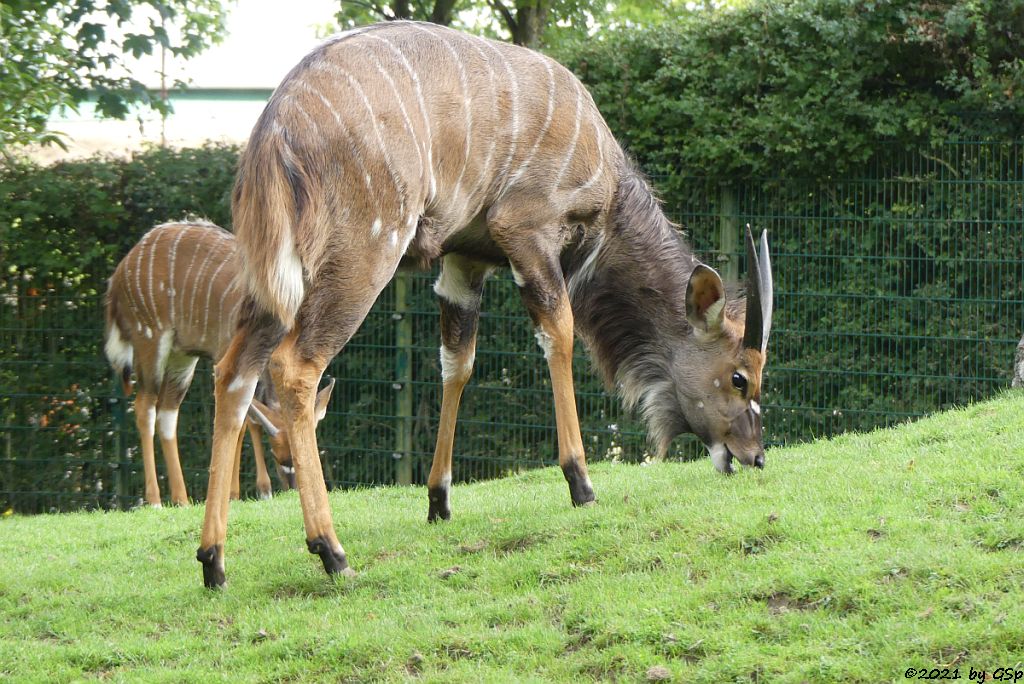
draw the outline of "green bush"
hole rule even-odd
[[[735,9],[691,14],[676,24],[603,33],[592,40],[563,47],[556,56],[583,79],[615,134],[650,171],[675,177],[707,176],[716,179],[775,177],[839,178],[855,172],[874,157],[879,141],[889,141],[908,151],[950,138],[975,137],[1014,139],[1024,132],[1024,0],[945,0],[923,3],[906,0],[773,0],[747,3]]]

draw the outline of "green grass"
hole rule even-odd
[[[0,679],[19,681],[371,681],[648,681],[904,681],[907,668],[957,667],[962,681],[974,670],[1024,665],[1024,395],[1010,395],[893,429],[769,451],[766,469],[722,477],[708,463],[636,465],[597,464],[591,472],[600,503],[574,510],[558,468],[454,489],[452,522],[428,526],[424,488],[384,488],[331,494],[336,527],[358,577],[332,582],[306,549],[296,494],[232,506],[227,551],[228,588],[218,593],[202,589],[200,565],[194,560],[203,507],[9,518],[0,523]]]

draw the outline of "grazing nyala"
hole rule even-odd
[[[220,359],[231,340],[242,298],[234,282],[236,269],[234,236],[211,223],[167,223],[151,229],[122,259],[110,280],[106,300],[105,353],[122,379],[126,396],[132,392],[131,375],[134,369],[137,380],[134,408],[141,441],[145,479],[145,501],[152,506],[161,506],[154,451],[154,431],[159,431],[173,503],[183,505],[189,502],[179,458],[176,434],[179,408],[191,383],[198,356]],[[263,402],[255,398],[248,414],[258,423],[249,422],[257,470],[257,490],[262,499],[271,497],[271,484],[264,460],[260,426],[268,431],[281,485],[286,489],[295,484],[288,438],[271,389],[265,382],[260,386]],[[231,491],[233,499],[239,496],[239,462],[244,430],[239,430],[235,449]],[[319,402],[325,412],[330,392],[328,388]]]
[[[560,461],[575,506],[594,501],[578,421],[571,370],[574,329],[586,342],[609,385],[646,418],[654,448],[663,453],[677,433],[694,432],[707,444],[716,468],[727,473],[734,458],[747,465],[764,465],[759,400],[772,300],[769,257],[764,236],[759,259],[748,231],[748,299],[728,302],[719,274],[697,261],[607,127],[585,88],[569,71],[540,53],[430,24],[393,22],[350,30],[318,46],[285,77],[257,121],[239,163],[232,208],[246,298],[234,339],[216,369],[216,411],[210,480],[199,557],[207,587],[223,585],[229,478],[234,442],[261,373],[268,363],[289,432],[309,551],[319,555],[328,573],[350,572],[333,525],[314,432],[316,387],[329,361],[345,346],[401,263],[442,263],[435,289],[440,305],[443,394],[435,455],[428,480],[428,520],[448,519],[453,438],[459,401],[473,368],[481,289],[493,268],[510,266],[550,369]]]

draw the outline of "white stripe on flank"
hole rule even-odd
[[[398,105],[406,130],[409,135],[410,140],[417,154],[420,171],[420,176],[422,179],[429,170],[425,167],[424,158],[423,141],[419,140],[416,135],[401,94],[391,76],[383,66],[377,57],[372,53],[367,53],[367,57],[369,57],[380,74],[388,84],[394,96],[395,101]]]
[[[445,35],[443,31],[433,31],[419,25],[414,25],[416,29],[431,35],[439,39],[451,57],[458,71],[461,91],[460,95],[464,105],[465,130],[463,162],[454,186],[454,195],[462,195],[462,184],[472,147],[471,143],[473,122],[471,100],[467,75],[462,60]],[[463,201],[468,203],[468,196]]]
[[[430,192],[427,202],[432,203],[436,194],[436,184],[434,173],[432,155],[432,145],[433,135],[419,77],[403,52],[385,38],[369,33],[365,37],[380,41],[399,57],[400,61],[412,80],[418,103],[424,123],[427,136],[427,163],[429,170],[429,180]]]
[[[477,37],[477,39],[485,43],[498,57],[504,67],[510,83],[511,95],[511,126],[509,152],[500,172],[503,186],[518,146],[519,132],[519,95],[518,80],[514,71],[500,49],[490,41]]]
[[[152,308],[155,329],[159,330],[163,328],[160,318],[156,300],[156,293],[153,283],[153,271],[154,259],[159,247],[160,239],[166,231],[160,230],[158,235],[154,238],[153,242],[149,247],[149,254],[147,286]]]
[[[185,297],[190,286],[194,291],[194,282],[191,278],[191,274],[197,258],[201,250],[193,245],[192,257],[186,270],[185,275],[181,282],[181,311],[178,315],[177,320],[172,321],[172,325],[176,327],[185,325],[189,311],[188,302]]]
[[[478,176],[481,182],[484,196],[476,210],[471,213],[477,214],[486,198],[487,193],[494,178],[491,170],[491,166],[496,147],[496,135],[489,135],[490,141],[483,165]],[[488,73],[488,82],[491,92],[492,108],[496,108],[497,102],[497,89],[495,85],[497,81],[496,75],[487,57],[474,40],[470,44],[477,53],[484,64]],[[472,195],[466,198],[468,202]],[[477,189],[481,189],[480,184]]]
[[[142,261],[146,251],[149,241],[152,236],[153,231],[149,230],[142,239],[139,244],[136,256],[135,275],[136,294],[138,295],[139,308],[138,312],[140,319],[148,323],[150,318],[147,304],[145,294],[142,288]]]
[[[597,165],[595,171],[589,180],[574,190],[573,195],[592,187],[603,174],[604,170],[604,158],[603,154],[604,150],[600,137],[600,130],[592,113],[590,120],[591,125],[593,126],[595,135],[594,139],[598,150],[599,156]]]
[[[360,172],[360,176],[364,181],[368,195],[372,196],[372,183],[370,175],[365,166],[356,140],[349,130],[347,125],[329,100],[318,90],[303,82],[299,81],[297,85],[314,97],[319,99],[332,115],[339,130],[345,137],[349,144],[350,150],[348,157],[354,161]]]
[[[371,122],[378,147],[398,198],[399,204],[399,215],[404,215],[406,192],[404,185],[395,170],[396,166],[392,157],[389,145],[386,144],[379,120],[365,91],[359,81],[352,75],[345,70],[331,63],[324,63],[318,67],[346,80],[350,86],[356,93],[364,106],[368,115],[367,119]]]
[[[209,322],[209,310],[212,291],[218,275],[228,263],[229,259],[224,259],[209,278],[209,280],[204,309],[204,316],[201,331],[201,342],[207,341],[207,334]],[[221,293],[220,298],[223,299],[223,293]]]
[[[577,92],[574,129],[570,144],[560,169],[555,179],[553,186],[556,190],[560,188],[561,183],[570,164],[575,154],[580,131],[581,117],[581,112],[583,101],[582,92],[577,85]]]
[[[196,275],[189,310],[188,322],[187,324],[189,329],[195,331],[199,313],[198,309],[199,299],[201,297],[200,288],[205,281],[204,274],[214,255],[214,250],[207,250],[205,257]]]
[[[556,98],[555,87],[554,72],[549,60],[537,55],[544,65],[548,74],[548,101],[545,121],[542,125],[539,135],[524,159],[520,166],[509,181],[505,184],[508,189],[525,173],[536,154],[551,125],[553,119],[555,96]]]

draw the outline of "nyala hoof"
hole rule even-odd
[[[346,556],[344,551],[332,549],[329,543],[322,536],[315,539],[306,541],[309,552],[317,555],[321,558],[325,571],[330,575],[354,576],[355,572],[348,566]]]
[[[433,523],[442,520],[448,520],[452,517],[449,505],[449,490],[445,488],[436,488],[428,491],[429,504],[428,515],[428,522]]]
[[[207,549],[197,549],[196,559],[203,565],[203,576],[204,586],[209,589],[219,589],[226,586],[226,578],[224,570],[222,548],[216,545]]]

